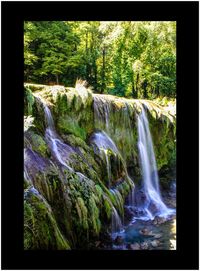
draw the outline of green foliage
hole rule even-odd
[[[73,86],[77,78],[82,78],[88,82],[95,92],[104,93],[109,93],[121,96],[137,98],[147,98],[152,99],[156,97],[163,96],[176,97],[176,22],[137,22],[131,21],[113,22],[91,21],[85,22],[73,21],[69,22],[59,21],[37,21],[24,23],[24,47],[25,69],[25,81],[31,80],[39,83],[62,84]]]
[[[104,196],[104,206],[106,214],[108,219],[110,219],[112,214],[112,205],[110,201],[107,196]]]
[[[60,132],[63,133],[72,134],[78,137],[79,137],[84,140],[86,139],[86,134],[87,136],[85,129],[81,128],[75,119],[68,117],[70,116],[65,115],[64,117],[61,117],[58,119],[57,126]]]
[[[25,114],[30,115],[32,115],[33,105],[35,101],[35,99],[30,88],[26,87],[25,90],[25,94],[24,92],[25,98],[24,96],[25,100]]]

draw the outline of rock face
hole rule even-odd
[[[136,116],[141,110],[141,106],[145,107],[147,111],[154,141],[157,160],[159,169],[168,164],[174,159],[175,141],[175,117],[161,107],[150,101],[119,98],[109,95],[103,95],[93,94],[81,84],[75,88],[67,88],[59,86],[49,86],[30,84],[25,84],[24,101],[24,111],[26,116],[32,116],[35,120],[24,132],[24,205],[25,215],[24,230],[24,249],[57,249],[86,248],[91,240],[98,240],[99,233],[109,227],[112,219],[112,211],[114,207],[122,217],[124,213],[124,202],[134,185],[128,173],[128,169],[134,176],[135,181],[140,180],[140,175],[137,145],[137,126]],[[95,141],[95,135],[106,133],[106,138]],[[45,108],[49,110],[49,117]]]

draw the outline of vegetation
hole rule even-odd
[[[81,78],[87,81],[96,93],[107,93],[122,96],[137,98],[146,98],[151,99],[164,96],[171,97],[176,97],[176,22],[113,22],[91,21],[87,22],[51,21],[30,21],[24,23],[24,48],[25,70],[25,81],[43,84],[63,84],[69,86],[74,86],[76,79]]]
[[[176,22],[143,22],[61,21],[29,21],[24,23],[24,75],[25,79],[24,92],[24,249],[48,249],[57,250],[80,249],[105,249],[104,242],[112,243],[113,235],[121,229],[122,223],[133,218],[137,211],[133,197],[139,202],[142,195],[137,192],[144,182],[138,143],[139,132],[138,127],[138,119],[145,110],[148,121],[144,129],[147,133],[149,125],[155,149],[157,167],[152,167],[151,175],[156,171],[163,172],[163,177],[160,182],[162,188],[169,189],[176,163],[176,35]],[[151,203],[152,210],[158,207]],[[126,202],[130,208],[127,213]]]

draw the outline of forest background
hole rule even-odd
[[[40,84],[59,84],[67,86],[74,86],[77,79],[86,80],[95,93],[104,93],[133,98],[140,98],[151,99],[167,97],[172,98],[176,98],[176,22],[120,21],[116,22],[94,21],[30,21],[24,23],[24,78],[25,82],[32,82]]]

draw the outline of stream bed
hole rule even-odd
[[[174,210],[174,214],[173,214],[166,218],[157,216],[152,220],[147,220],[137,219],[134,217],[128,219],[126,215],[129,212],[130,206],[126,206],[125,211],[125,216],[124,227],[123,231],[114,233],[112,234],[112,238],[102,242],[98,249],[117,250],[176,250],[176,187],[175,182],[171,182],[171,187],[169,191],[163,194],[163,200],[166,205]]]
[[[173,218],[160,224],[157,224],[157,220],[149,221],[138,220],[133,223],[129,225],[125,228],[124,232],[117,234],[114,240],[114,244],[112,246],[113,251],[114,250],[171,250],[176,250],[176,219],[174,216]]]

